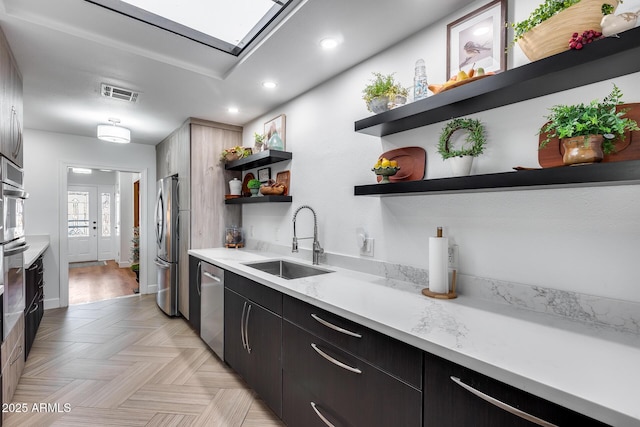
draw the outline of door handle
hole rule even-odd
[[[315,343],[311,343],[312,348],[321,356],[330,362],[344,369],[357,374],[361,374],[362,372],[360,369],[347,365],[330,356],[319,348]]]
[[[501,401],[478,390],[463,382],[460,378],[451,375],[450,379],[458,385],[480,398],[491,404],[512,414],[540,426],[547,427],[558,427],[558,426],[534,416]]]
[[[206,271],[205,270],[202,274],[206,277],[211,279],[217,282],[221,282],[221,279],[218,277]]]
[[[196,289],[199,296],[201,296],[201,275],[202,263],[200,260],[197,265],[196,278]]]
[[[248,348],[247,347],[245,339],[244,324],[244,320],[246,309],[247,303],[248,302],[244,301],[242,315],[241,314],[240,324],[240,328],[242,344],[244,349]]]
[[[248,330],[248,325],[250,313],[253,304],[249,304],[245,320],[245,334],[246,348],[248,353],[250,354],[251,352],[251,348],[249,343]]]

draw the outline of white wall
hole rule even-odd
[[[45,308],[55,308],[68,301],[68,275],[66,253],[67,237],[60,234],[61,222],[60,214],[62,207],[60,202],[65,200],[67,180],[66,167],[70,165],[138,172],[142,174],[143,180],[141,186],[141,216],[147,225],[141,232],[141,273],[140,284],[141,292],[155,291],[155,270],[152,251],[154,240],[152,229],[155,198],[155,146],[136,144],[119,145],[105,143],[96,139],[27,129],[24,135],[24,155],[25,187],[31,196],[26,204],[25,223],[27,235],[49,234],[51,246],[45,254]],[[60,269],[61,262],[65,267]]]
[[[120,267],[129,267],[131,264],[131,254],[133,234],[133,226],[134,222],[133,213],[134,198],[133,191],[133,183],[140,178],[138,173],[134,173],[120,172],[118,181],[119,185],[120,199],[120,229],[119,262]]]
[[[262,131],[264,123],[278,114],[286,113],[286,147],[294,156],[290,163],[272,165],[272,174],[290,166],[293,204],[251,204],[243,206],[243,223],[248,238],[289,245],[292,237],[291,215],[298,206],[308,204],[318,212],[320,240],[326,251],[358,257],[355,228],[364,227],[375,240],[375,259],[428,269],[428,237],[434,235],[437,226],[442,226],[452,242],[459,245],[460,270],[463,274],[640,302],[640,287],[636,286],[640,251],[640,185],[426,196],[372,197],[353,197],[354,186],[376,182],[371,167],[383,151],[408,146],[420,146],[427,150],[427,178],[447,177],[451,173],[436,151],[438,137],[446,121],[382,138],[354,133],[354,122],[370,115],[361,99],[361,91],[373,72],[395,73],[405,86],[411,86],[415,60],[425,58],[429,80],[436,83],[445,81],[446,24],[465,14],[468,9],[448,18],[252,122],[245,125],[244,146],[253,146],[252,133]],[[473,115],[484,122],[488,132],[488,149],[475,163],[472,174],[510,171],[515,166],[538,167],[537,158],[538,131],[550,106],[562,103],[585,102],[606,96],[612,89],[611,80]],[[623,90],[625,102],[640,102],[639,73],[612,80]],[[302,211],[297,232],[303,235],[311,234],[311,224]],[[539,1],[528,0],[517,3],[528,14]],[[510,63],[519,65],[527,61],[516,46],[516,53]],[[300,246],[308,248],[311,242],[303,241]]]

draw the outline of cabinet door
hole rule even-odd
[[[532,427],[541,424],[536,424],[484,400],[457,383],[451,377],[458,379],[467,386],[510,406],[554,425],[561,426],[602,427],[607,425],[560,406],[438,357],[425,353],[424,404],[424,426],[453,427],[465,427],[473,425],[475,427]]]
[[[190,173],[192,197],[190,201],[191,205],[191,248],[196,249],[224,246],[225,240],[225,230],[227,226],[236,225],[241,226],[241,205],[224,205],[225,195],[230,193],[228,183],[233,178],[241,179],[241,172],[227,171],[221,164],[219,158],[221,152],[226,148],[242,145],[242,136],[241,131],[218,128],[196,124],[191,124],[191,152]]]
[[[248,385],[254,389],[265,403],[280,417],[282,413],[282,387],[281,364],[282,323],[281,318],[257,304],[230,290],[225,287],[225,329],[224,352],[225,361],[239,374],[244,378]]]
[[[201,318],[201,310],[200,306],[201,302],[200,274],[200,270],[199,268],[201,261],[200,259],[189,255],[189,323],[200,336],[200,330],[201,326],[200,322]]]
[[[323,425],[316,422],[323,417],[336,426],[350,426],[385,427],[389,426],[418,427],[422,425],[422,393],[418,390],[362,360],[305,331],[286,320],[283,323],[283,419],[289,426]]]

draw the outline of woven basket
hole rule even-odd
[[[530,61],[534,61],[569,50],[569,40],[575,32],[581,33],[587,30],[601,31],[601,21],[603,17],[601,9],[603,4],[608,4],[617,9],[618,0],[582,0],[544,21],[526,33],[518,40],[518,44]]]

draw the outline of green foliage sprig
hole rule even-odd
[[[557,105],[550,108],[551,114],[545,117],[548,121],[539,133],[548,135],[540,144],[540,148],[544,148],[553,138],[568,138],[577,136],[604,135],[605,139],[602,146],[604,154],[615,152],[615,145],[613,139],[617,136],[623,139],[627,130],[640,130],[636,121],[625,117],[628,108],[616,111],[616,107],[622,103],[622,92],[614,83],[612,92],[601,101],[594,100],[587,104],[582,103],[574,105]]]
[[[515,42],[521,38],[527,32],[558,13],[579,2],[581,0],[545,0],[542,4],[537,7],[529,16],[526,20],[513,24],[507,24],[514,29],[514,37],[513,42]],[[611,5],[603,2],[601,9],[603,15],[611,14],[615,8]],[[623,0],[617,0],[620,4]]]
[[[548,19],[559,12],[579,2],[580,0],[546,0],[532,12],[527,19],[515,24],[510,24],[514,31],[514,42],[523,37],[523,34],[529,31],[542,22]]]
[[[363,99],[367,104],[374,98],[382,96],[387,96],[391,101],[398,95],[408,97],[408,90],[402,86],[399,82],[396,82],[392,74],[385,75],[375,72],[373,73],[374,79],[370,80],[369,84],[365,86],[362,92],[363,94]]]
[[[257,179],[252,179],[248,181],[247,186],[250,189],[260,188],[262,182]]]
[[[476,157],[482,153],[486,144],[485,129],[483,125],[479,120],[473,119],[468,119],[458,118],[449,122],[443,129],[439,138],[438,151],[444,160],[449,158],[469,155],[470,156]],[[449,144],[451,136],[458,130],[466,130],[467,133],[465,141],[472,145],[469,147],[456,150],[452,150]]]

